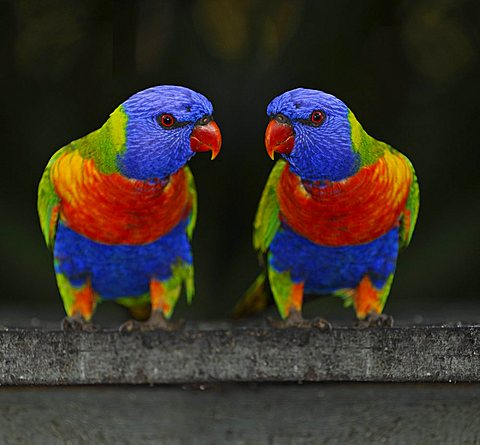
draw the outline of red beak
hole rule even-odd
[[[197,124],[192,131],[190,138],[190,147],[193,152],[201,152],[212,151],[212,161],[217,156],[221,148],[222,139],[220,130],[218,126],[214,121],[211,121],[205,125]]]
[[[290,154],[294,146],[294,132],[292,126],[287,123],[280,123],[273,119],[268,124],[265,135],[265,144],[267,152],[271,159],[274,160],[274,153],[277,152],[283,154]]]

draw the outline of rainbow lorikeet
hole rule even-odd
[[[136,93],[115,109],[101,128],[61,148],[51,158],[40,181],[38,192],[38,211],[42,230],[46,243],[53,251],[57,282],[67,315],[63,322],[64,329],[91,329],[90,321],[97,303],[102,300],[113,300],[134,310],[151,303],[151,316],[145,323],[128,322],[125,329],[152,329],[173,327],[169,321],[183,285],[189,302],[194,293],[192,256],[190,242],[196,221],[197,201],[193,177],[186,163],[197,152],[212,151],[212,159],[220,152],[221,136],[218,126],[212,119],[213,106],[204,96],[187,88],[176,86],[157,86]]]
[[[331,95],[317,90],[298,88],[280,95],[268,105],[267,112],[270,119],[265,136],[266,149],[272,160],[276,151],[284,158],[274,166],[262,195],[254,223],[253,245],[265,257],[266,273],[262,273],[236,308],[237,315],[242,316],[265,308],[268,302],[265,282],[268,278],[271,292],[283,321],[282,325],[313,325],[303,320],[301,314],[304,294],[333,294],[344,298],[347,306],[353,304],[358,319],[366,325],[379,324],[391,324],[392,318],[381,314],[393,280],[398,252],[409,244],[416,222],[419,206],[419,189],[413,166],[405,156],[388,145],[373,138],[366,133],[352,112],[342,101]]]

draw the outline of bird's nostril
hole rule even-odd
[[[207,125],[212,119],[212,117],[208,115],[204,115],[199,121],[199,124],[202,125]]]

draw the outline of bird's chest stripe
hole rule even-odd
[[[109,244],[127,244],[132,245],[149,243],[168,233],[179,222],[188,215],[191,207],[191,198],[188,192],[187,180],[183,168],[171,176],[168,184],[154,183],[126,178],[118,173],[104,174],[98,171],[92,159],[85,160],[75,152],[69,152],[60,157],[52,169],[52,181],[61,200],[60,213],[62,221],[70,228],[94,241]]]
[[[374,240],[398,224],[406,203],[412,178],[411,170],[403,159],[387,151],[384,156],[372,165],[364,167],[354,176],[338,182],[328,182],[318,186],[313,185],[307,189],[299,177],[291,172],[287,164],[282,174],[277,189],[280,207],[280,216],[292,229],[315,243],[327,246],[341,246],[362,244]]]

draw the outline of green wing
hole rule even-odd
[[[188,166],[185,166],[184,169],[187,179],[189,193],[191,197],[192,203],[190,218],[187,228],[187,233],[191,241],[196,224],[197,214],[197,194],[194,179],[190,169]]]
[[[262,253],[266,253],[272,241],[280,226],[279,211],[279,204],[276,189],[281,175],[286,165],[286,161],[278,160],[271,172],[261,197],[258,209],[255,217],[254,224],[253,242],[254,248]]]
[[[279,204],[276,190],[281,175],[286,165],[285,160],[278,160],[270,174],[262,194],[255,218],[254,222],[253,241],[253,246],[260,254],[260,262],[264,258],[275,235],[279,229],[280,225],[279,212]],[[267,272],[262,272],[257,278],[234,308],[234,318],[243,318],[251,315],[266,308],[271,298],[271,296],[267,282]]]
[[[42,232],[46,243],[49,248],[53,249],[59,212],[60,199],[56,193],[54,186],[51,180],[51,168],[64,151],[63,147],[53,155],[47,165],[40,181],[38,189],[38,195],[37,208]]]
[[[197,219],[197,194],[193,175],[189,167],[185,165],[184,169],[187,179],[189,193],[191,197],[191,208],[190,219],[187,228],[187,234],[190,240],[192,239]],[[176,279],[180,279],[184,283],[186,291],[187,299],[188,303],[191,303],[195,292],[194,279],[194,270],[193,265],[182,264],[175,269],[173,275]]]
[[[417,178],[413,166],[407,157],[400,153],[399,153],[405,161],[406,161],[412,172],[413,178],[410,188],[409,194],[405,208],[401,219],[399,235],[400,237],[400,249],[406,248],[409,244],[411,240],[417,220],[420,200],[419,195],[419,187]]]

